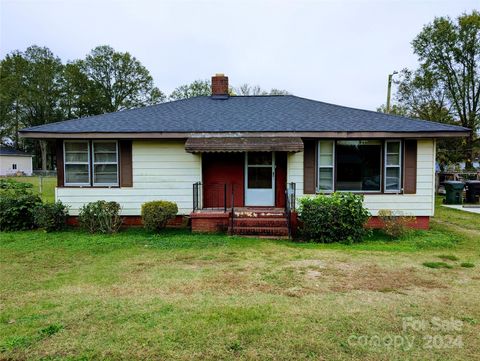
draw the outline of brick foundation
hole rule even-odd
[[[414,221],[408,225],[414,229],[428,230],[429,228],[429,223],[430,217],[428,216],[416,216]],[[384,227],[383,223],[380,219],[380,218],[376,216],[372,216],[368,221],[366,225],[369,228],[380,229]]]
[[[191,225],[192,232],[197,233],[212,233],[225,232],[228,230],[230,217],[230,213],[218,212],[207,212],[203,213],[191,213],[190,216],[177,215],[175,219],[171,220],[167,223],[167,228],[185,228]],[[414,221],[409,226],[415,229],[428,230],[430,217],[428,216],[417,216]],[[123,227],[135,227],[142,226],[141,216],[123,216]],[[365,227],[377,229],[383,228],[383,224],[378,216],[372,216],[367,223]],[[295,234],[300,222],[299,222],[296,212],[292,212],[291,222],[293,235]],[[70,216],[67,221],[68,225],[73,226],[78,226],[78,217],[74,216]]]
[[[189,216],[178,215],[173,219],[168,221],[167,228],[184,228],[188,227],[189,223]],[[122,216],[123,222],[121,227],[138,227],[143,226],[141,216]],[[78,216],[69,216],[67,222],[67,224],[71,226],[78,226]]]
[[[197,233],[209,233],[226,232],[228,228],[229,224],[230,214],[229,212],[207,212],[203,213],[191,213],[190,216],[191,226],[192,232]]]

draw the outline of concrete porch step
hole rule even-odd
[[[237,227],[287,227],[287,222],[285,217],[280,218],[274,217],[242,217],[238,218],[234,218],[234,226]]]
[[[235,211],[235,218],[284,218],[286,217],[285,212],[277,211],[271,211],[273,212],[267,211],[263,212],[255,211],[241,211],[239,212]]]
[[[288,235],[245,235],[235,234],[235,236],[237,236],[247,238],[267,239],[283,240],[287,240],[289,239]]]
[[[233,234],[238,235],[246,235],[267,236],[288,236],[288,229],[286,226],[282,227],[254,227],[248,226],[246,227],[234,227]],[[229,233],[232,234],[230,226],[229,228]]]

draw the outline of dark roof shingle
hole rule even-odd
[[[462,127],[357,109],[312,100],[290,95],[285,96],[233,96],[223,100],[209,97],[197,97],[129,110],[48,124],[21,130],[25,132],[65,133],[89,133],[93,132],[106,133],[171,132],[292,132],[362,131],[372,132],[464,132],[468,129]]]
[[[31,156],[31,154],[9,147],[1,146],[0,149],[0,155],[17,156],[27,156],[25,157]]]

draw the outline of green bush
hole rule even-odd
[[[17,196],[23,194],[32,194],[33,186],[31,183],[25,183],[16,181],[12,179],[0,179],[0,197],[9,196]]]
[[[325,243],[337,242],[346,243],[360,242],[368,232],[364,226],[370,216],[369,212],[363,205],[363,195],[358,195],[350,193],[334,193],[330,195],[318,195],[314,197],[305,197],[300,199],[299,216],[301,226],[300,230],[304,240]]]
[[[176,203],[167,201],[154,201],[150,202],[147,202],[142,205],[141,216],[142,214],[142,221],[146,229],[153,231],[158,231],[166,227],[168,220],[172,219],[177,215],[178,209]]]
[[[41,199],[36,195],[24,191],[16,192],[11,190],[7,192],[0,194],[0,231],[28,230],[35,227],[34,214],[36,207],[42,204]]]
[[[48,232],[61,230],[65,228],[67,220],[68,214],[68,207],[64,205],[59,201],[55,203],[47,203],[36,207],[34,217],[35,223],[38,227],[43,229]]]
[[[120,205],[116,202],[109,202],[101,200],[100,201],[92,202],[85,205],[80,209],[78,219],[81,227],[91,233],[116,233],[122,225],[122,220],[120,216]]]
[[[29,183],[19,182],[13,179],[12,179],[6,178],[8,179],[0,179],[0,189],[12,189],[16,190],[20,189],[22,190],[29,189],[33,188],[33,184]]]

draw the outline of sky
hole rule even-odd
[[[24,50],[31,45],[47,46],[64,61],[82,58],[95,46],[109,44],[119,51],[129,51],[151,72],[156,85],[167,95],[177,86],[199,79],[206,79],[217,73],[226,73],[232,86],[248,83],[268,89],[273,88],[284,89],[298,96],[358,108],[374,110],[386,101],[387,77],[391,71],[417,67],[417,60],[411,49],[411,41],[435,16],[449,16],[453,18],[480,7],[478,0],[398,1],[379,0],[373,1],[303,1],[239,1],[224,1],[70,0],[0,0],[0,58],[14,50]]]

